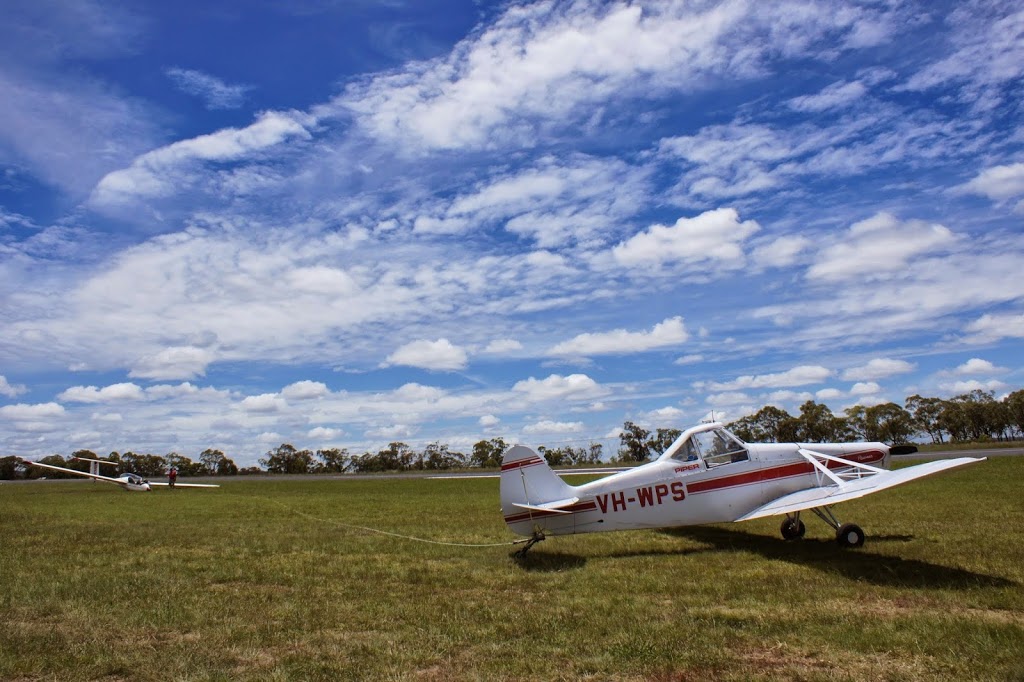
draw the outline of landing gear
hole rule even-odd
[[[859,526],[849,523],[840,526],[837,531],[837,541],[840,546],[848,548],[855,548],[860,547],[864,544],[865,538],[865,534]]]
[[[782,537],[786,540],[794,540],[802,538],[805,534],[806,530],[805,524],[799,519],[799,513],[794,516],[787,516],[781,526],[781,531]]]
[[[513,558],[518,559],[523,559],[531,547],[537,543],[542,541],[546,538],[542,531],[535,531],[529,540],[525,541],[526,544],[523,547],[512,554]]]
[[[845,548],[858,548],[864,545],[865,537],[865,533],[859,526],[849,523],[841,524],[827,505],[822,507],[812,508],[813,512],[836,531],[836,538],[839,545]]]

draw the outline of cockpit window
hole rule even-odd
[[[716,429],[692,434],[685,444],[678,451],[672,458],[683,461],[692,461],[701,456],[709,468],[734,462],[747,461],[749,457],[748,453],[741,442],[722,429]]]

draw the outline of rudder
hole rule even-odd
[[[503,455],[500,479],[500,493],[502,512],[507,524],[516,533],[529,536],[536,530],[535,518],[539,515],[559,514],[559,508],[575,504],[579,499],[573,486],[568,485],[552,471],[544,458],[526,446],[514,446]]]

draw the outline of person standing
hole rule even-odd
[[[177,476],[177,471],[176,467],[172,466],[168,473],[168,481],[169,488],[173,489],[174,488]]]

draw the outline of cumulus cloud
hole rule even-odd
[[[887,358],[874,358],[865,365],[850,368],[844,371],[842,375],[843,380],[862,381],[867,381],[880,379],[913,371],[916,366],[912,363],[906,361]]]
[[[985,169],[973,179],[959,188],[964,191],[985,196],[992,200],[1001,202],[1017,197],[1024,197],[1024,162],[1015,164],[996,166]]]
[[[601,386],[587,375],[581,374],[574,374],[567,376],[553,374],[542,380],[533,377],[517,382],[513,387],[513,391],[524,394],[530,401],[563,400],[584,400],[603,396],[609,393],[608,389]]]
[[[1000,373],[1007,371],[1005,368],[998,367],[989,361],[978,358],[971,358],[966,362],[954,369],[952,373],[961,376],[969,376],[988,375]]]
[[[327,441],[339,438],[345,434],[344,430],[335,428],[321,427],[316,427],[308,431],[307,436],[311,439],[321,441]]]
[[[870,382],[856,382],[850,389],[850,394],[854,396],[862,396],[875,395],[881,391],[881,386],[877,383],[872,381]]]
[[[60,404],[53,402],[39,404],[20,404],[0,406],[0,418],[7,419],[13,421],[26,421],[43,420],[58,417],[65,415],[65,410]]]
[[[579,356],[634,353],[678,345],[689,339],[682,317],[676,316],[657,324],[649,331],[632,332],[622,329],[599,333],[583,333],[570,340],[558,344],[550,349],[548,353],[555,356]]]
[[[145,395],[141,387],[133,383],[119,383],[100,388],[93,386],[79,386],[68,388],[59,395],[57,399],[69,402],[92,403],[98,403],[120,401],[137,401],[145,399]]]
[[[308,380],[304,380],[288,385],[281,390],[281,396],[289,400],[308,400],[327,396],[330,392],[327,386],[321,382],[317,382]]]
[[[208,365],[215,359],[214,353],[209,349],[190,346],[168,347],[155,354],[139,359],[129,373],[129,377],[161,380],[172,379],[186,379],[204,376]]]
[[[500,418],[496,417],[497,416],[491,414],[487,414],[480,417],[478,422],[481,427],[488,428],[495,426],[501,422]]]
[[[446,370],[450,371],[464,369],[468,363],[468,358],[465,350],[453,344],[446,339],[442,338],[435,341],[419,340],[405,344],[388,356],[385,365],[400,365],[417,367],[434,370]]]
[[[940,388],[945,391],[951,394],[961,394],[970,393],[977,390],[988,392],[996,392],[1005,390],[1008,386],[1003,382],[996,379],[992,379],[984,381],[973,379],[946,383],[940,383]]]
[[[913,258],[950,248],[956,240],[955,235],[945,226],[913,220],[902,222],[890,214],[881,212],[872,217],[854,224],[840,240],[822,250],[807,273],[809,279],[836,281],[852,278],[869,278],[878,273],[893,273],[909,267]]]
[[[283,411],[287,406],[287,402],[277,394],[271,393],[267,393],[254,396],[249,396],[243,399],[240,404],[241,409],[247,413],[260,414],[269,414]]]
[[[741,244],[761,227],[753,220],[740,222],[736,209],[724,208],[706,212],[694,218],[679,218],[673,226],[655,225],[614,247],[612,253],[616,261],[623,265],[634,267],[669,264],[694,265],[710,261],[719,267],[739,267],[745,262]]]

